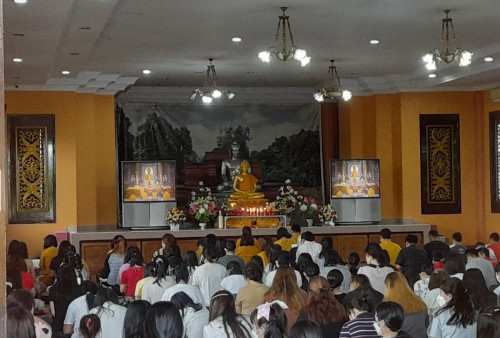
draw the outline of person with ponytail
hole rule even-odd
[[[120,283],[120,280],[118,280],[118,276],[119,270],[123,263],[127,242],[124,236],[120,235],[116,235],[113,239],[111,243],[111,249],[105,257],[104,266],[99,275],[100,280],[107,283],[109,285],[116,285]]]
[[[90,314],[96,314],[99,318],[101,323],[102,337],[107,338],[122,338],[123,336],[124,319],[126,314],[126,308],[119,305],[119,299],[116,293],[110,288],[100,287],[95,295],[88,295]]]
[[[224,338],[228,337],[235,338],[251,338],[251,325],[246,316],[238,315],[235,308],[235,301],[233,295],[228,291],[222,290],[215,293],[211,298],[209,316],[209,323],[203,327],[203,338]]]
[[[298,321],[309,320],[316,322],[320,327],[323,332],[323,337],[339,337],[341,330],[343,324],[348,321],[348,317],[344,308],[335,298],[334,294],[330,290],[329,282],[324,277],[318,276],[314,276],[310,281],[308,286],[310,298],[308,304],[300,314],[298,320]]]
[[[362,337],[367,338],[378,338],[379,336],[374,326],[374,321],[375,319],[373,313],[375,305],[369,290],[365,288],[359,288],[348,293],[344,300],[344,306],[348,315],[350,320],[343,324],[339,337],[344,338]]]
[[[184,328],[184,338],[200,338],[203,334],[203,330],[204,326],[208,324],[209,314],[208,310],[203,305],[199,303],[195,303],[186,293],[181,291],[176,293],[172,296],[170,301],[174,304],[181,314],[182,319]]]
[[[80,335],[84,338],[92,338],[101,337],[100,333],[101,331],[101,324],[100,320],[98,316],[94,314],[89,314],[84,316],[83,316],[80,321],[79,332],[80,330]]]
[[[283,308],[287,308],[286,304],[280,301],[276,301],[271,303],[265,303],[258,306],[251,314],[251,322],[253,323],[254,331],[258,338],[278,338],[287,337],[286,332],[287,326],[287,318]]]
[[[477,314],[474,308],[472,301],[461,280],[455,277],[451,277],[443,282],[440,287],[441,293],[438,297],[443,307],[437,312],[436,316],[433,320],[430,332],[428,337],[441,338],[475,338],[477,334]]]
[[[176,284],[175,279],[168,274],[169,269],[169,265],[167,257],[161,255],[155,257],[154,260],[155,267],[154,268],[154,279],[150,280],[145,283],[143,287],[141,299],[145,300],[153,304],[161,300],[163,293],[169,288]]]
[[[358,274],[363,274],[368,277],[373,288],[383,294],[385,294],[386,290],[385,281],[386,277],[389,273],[394,272],[393,268],[389,266],[390,262],[384,255],[383,250],[378,243],[369,243],[365,250],[365,256],[367,265],[359,268]]]

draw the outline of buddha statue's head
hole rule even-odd
[[[250,165],[248,161],[247,160],[243,160],[241,163],[241,172],[248,173],[248,172]]]
[[[236,142],[232,142],[231,146],[230,147],[230,152],[229,150],[230,155],[236,158],[238,158],[240,153],[240,145]]]

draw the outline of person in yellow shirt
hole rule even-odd
[[[47,286],[51,285],[52,279],[52,271],[50,268],[50,264],[52,260],[58,253],[56,235],[51,234],[44,237],[44,246],[43,244],[44,249],[41,253],[39,267],[40,265],[40,271],[39,269],[40,276],[39,280]]]
[[[250,260],[252,256],[259,254],[260,250],[259,248],[254,245],[254,241],[252,237],[246,234],[244,234],[241,239],[239,248],[237,247],[235,252],[237,256],[241,257],[244,261],[246,265]]]
[[[396,263],[396,259],[401,249],[401,247],[397,244],[391,241],[391,230],[387,228],[385,228],[380,231],[380,247],[388,252],[390,259],[390,263],[393,265],[397,264]]]
[[[257,254],[262,258],[263,262],[263,266],[265,267],[268,263],[269,265],[269,252],[270,248],[273,243],[272,238],[269,236],[264,236],[259,238],[259,244],[260,242],[261,251]]]
[[[293,224],[291,227],[292,233],[292,237],[290,238],[291,244],[292,245],[300,245],[301,237],[301,229],[300,225],[296,224]]]
[[[255,246],[260,250],[260,245],[259,241],[252,236],[251,227],[247,226],[244,226],[242,229],[242,236],[236,242],[236,248],[238,248],[242,245],[241,242],[243,236],[250,236],[252,239],[254,247]]]
[[[277,240],[273,243],[279,245],[280,245],[281,249],[286,251],[290,251],[292,244],[297,244],[296,239],[293,240],[291,235],[286,228],[282,227],[279,227],[277,231]]]

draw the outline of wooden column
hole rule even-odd
[[[325,193],[325,204],[330,203],[330,180],[329,163],[330,159],[334,159],[339,158],[339,130],[338,107],[338,102],[332,102],[330,103],[325,103],[321,105],[321,124],[322,144],[323,166],[323,173]]]

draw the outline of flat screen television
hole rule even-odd
[[[122,161],[122,190],[123,202],[155,202],[176,201],[176,196],[175,192],[176,172],[176,161]]]
[[[331,199],[341,199],[360,198],[365,199],[380,198],[380,163],[379,159],[335,159],[330,161],[330,176],[331,180],[330,185]]]

